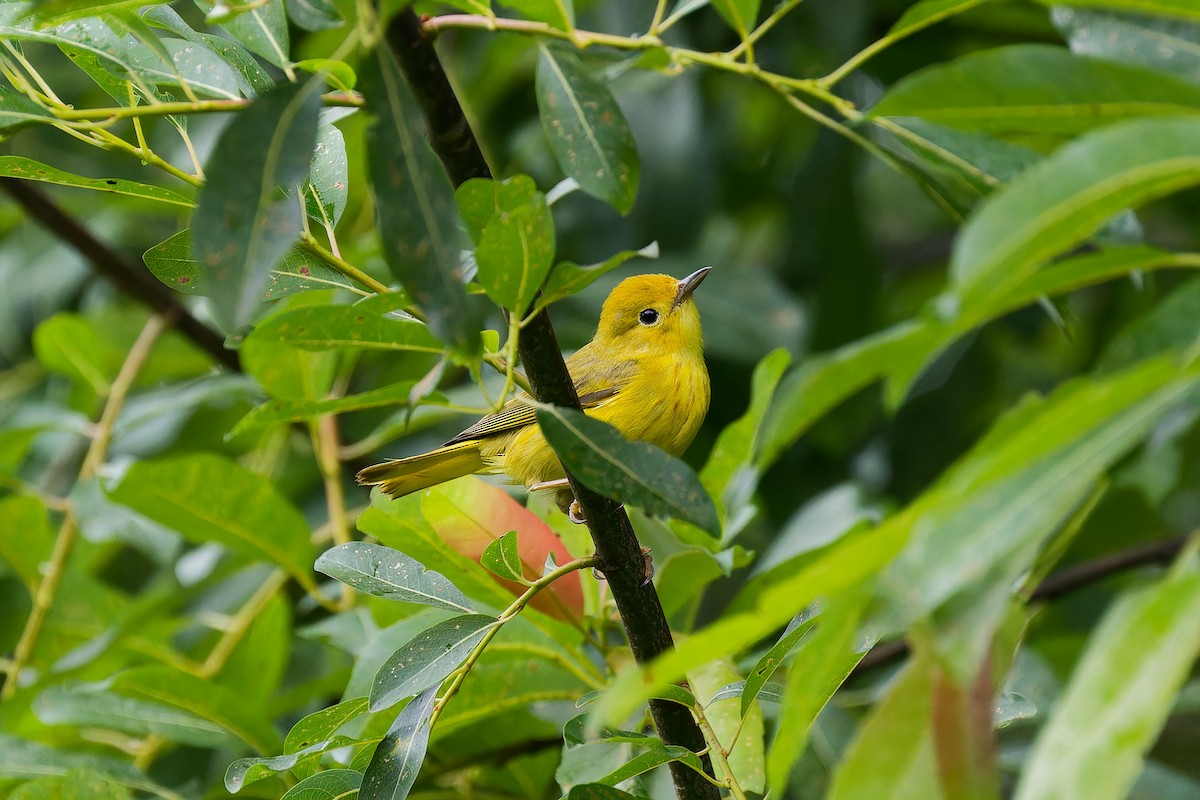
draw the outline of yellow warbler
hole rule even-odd
[[[710,383],[704,360],[700,319],[692,294],[712,268],[706,266],[679,281],[665,274],[627,277],[610,294],[604,303],[595,337],[566,360],[585,413],[614,426],[628,439],[650,442],[675,455],[680,455],[693,440],[706,414],[710,398]],[[531,490],[565,487],[565,471],[537,425],[536,410],[524,393],[431,452],[374,465],[357,473],[359,484],[380,485],[385,493],[396,498],[471,473],[504,473]]]

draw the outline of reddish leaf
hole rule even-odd
[[[571,556],[560,538],[539,518],[501,489],[474,476],[435,486],[421,494],[422,513],[444,542],[457,552],[479,562],[486,547],[509,531],[516,531],[521,561],[526,578],[534,580],[541,576],[548,554],[553,553],[556,563],[563,564],[571,560]],[[572,573],[561,578],[535,598],[531,605],[558,619],[577,619],[583,614],[583,595],[578,573]],[[496,581],[517,595],[526,589],[521,584],[494,576]]]

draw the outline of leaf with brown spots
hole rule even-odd
[[[610,204],[622,214],[629,212],[637,195],[640,167],[635,141],[620,107],[608,89],[589,75],[574,52],[562,46],[548,44],[542,46],[536,77],[536,90],[542,127],[556,160],[565,173],[576,180],[584,191]]]

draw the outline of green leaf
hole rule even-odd
[[[434,687],[456,670],[472,649],[491,631],[498,625],[496,618],[487,615],[469,614],[457,616],[439,623],[421,632],[394,653],[377,673],[370,694],[370,709],[374,712],[389,708],[402,700]]]
[[[1052,257],[1088,238],[1115,213],[1200,182],[1200,119],[1141,119],[1109,127],[1079,138],[1018,176],[1010,185],[986,198],[956,240],[950,267],[954,294],[963,310],[1011,291]]]
[[[652,740],[650,748],[603,777],[599,782],[610,786],[614,786],[658,767],[674,762],[681,762],[700,773],[704,771],[699,757],[693,752],[684,747],[663,744]]]
[[[429,721],[437,695],[437,687],[431,687],[422,694],[413,699],[398,716],[377,748],[364,774],[358,800],[404,800],[411,789],[424,759],[430,731]]]
[[[4,85],[0,85],[0,133],[10,133],[33,123],[51,123],[57,120],[53,114],[47,109]]]
[[[652,243],[636,251],[622,251],[598,264],[583,266],[567,261],[556,264],[544,283],[542,296],[538,299],[538,308],[544,308],[552,303],[577,293],[599,278],[633,258],[640,257],[655,259],[659,258],[659,248],[657,242]]]
[[[157,2],[164,2],[168,0],[151,0],[151,3],[139,3],[135,0],[38,0],[33,7],[34,18],[43,26],[54,25],[77,18],[96,16],[103,13],[111,13]]]
[[[716,502],[723,520],[722,541],[727,543],[746,525],[755,513],[752,496],[758,473],[753,466],[764,419],[782,375],[791,362],[791,357],[786,350],[776,349],[763,358],[756,366],[751,381],[751,397],[749,406],[744,414],[721,431],[699,476],[702,484],[711,497],[718,498]]]
[[[634,796],[605,784],[591,783],[572,787],[567,796],[567,800],[637,800]]]
[[[296,753],[316,743],[330,738],[344,724],[367,711],[368,701],[367,697],[355,697],[308,715],[295,724],[285,738],[284,753]]]
[[[66,752],[0,732],[0,752],[4,752],[4,758],[0,760],[0,779],[15,778],[29,780],[52,776],[62,776],[83,771],[97,774],[108,780],[127,787],[152,791],[161,796],[161,789],[126,761],[80,752]]]
[[[32,497],[18,495],[0,496],[0,561],[4,562],[6,570],[10,570],[22,580],[32,597],[36,592],[42,579],[40,566],[50,554],[52,543],[46,509],[40,501]]]
[[[1081,379],[1061,387],[1043,402],[1028,401],[1001,419],[967,456],[945,473],[936,485],[894,519],[913,532],[906,547],[880,579],[890,610],[904,626],[954,598],[956,612],[982,604],[994,609],[983,618],[973,617],[961,640],[951,624],[944,626],[941,661],[961,681],[974,670],[991,638],[990,625],[998,624],[1005,603],[990,603],[988,592],[994,588],[1007,596],[1019,576],[1031,566],[1043,542],[1089,493],[1096,478],[1151,430],[1153,425],[1174,407],[1196,399],[1200,373],[1180,370],[1174,357],[1166,356],[1104,378]]]
[[[308,180],[303,189],[307,215],[331,231],[336,226],[345,208],[349,192],[348,164],[344,136],[334,123],[341,118],[334,110],[326,110],[321,113],[321,121],[310,167]]]
[[[330,769],[305,778],[290,789],[282,796],[281,800],[347,800],[356,796],[363,780],[363,774],[357,771],[348,769]]]
[[[898,82],[869,112],[868,117],[913,116],[967,130],[1070,134],[1131,117],[1200,112],[1200,87],[1151,70],[1074,55],[1065,49],[1046,45],[1016,45],[969,54],[947,64],[936,64]]]
[[[290,771],[304,760],[313,759],[328,751],[342,748],[354,743],[355,740],[345,736],[335,736],[328,739],[316,742],[302,749],[289,754],[265,758],[242,758],[233,762],[226,771],[224,779],[225,788],[231,793],[236,793],[247,785],[277,774]]]
[[[96,337],[87,319],[74,314],[59,313],[38,325],[34,332],[33,345],[38,359],[48,370],[62,374],[89,387],[98,395],[107,394],[124,355],[109,339]]]
[[[112,687],[114,692],[138,699],[148,700],[185,711],[216,724],[232,733],[260,753],[271,752],[280,746],[279,738],[266,715],[257,704],[248,704],[236,693],[198,677],[163,666],[147,666],[124,671],[113,678]]]
[[[286,8],[289,18],[297,25],[305,30],[314,31],[326,30],[343,26],[345,23],[339,15],[336,5],[329,0],[286,0]]]
[[[242,94],[249,98],[259,93],[269,91],[275,86],[275,82],[251,55],[237,41],[221,36],[197,32],[190,27],[175,10],[164,4],[146,10],[142,17],[149,23],[170,30],[185,40],[206,47],[222,59],[236,71]]]
[[[1037,0],[1046,5],[1100,8],[1148,14],[1153,14],[1200,20],[1200,9],[1190,0]]]
[[[835,406],[853,394],[880,379],[927,334],[925,326],[917,322],[908,322],[843,346],[837,351],[808,359],[783,377],[765,418],[758,449],[757,466],[762,471],[775,461],[785,449]]]
[[[233,16],[223,16],[217,21],[250,50],[280,68],[287,68],[290,63],[289,59],[290,45],[283,0],[266,0],[245,5],[246,11],[235,10]],[[214,11],[214,3],[198,2],[200,6],[211,15]],[[227,9],[231,8],[222,3],[222,8]]]
[[[583,713],[571,718],[563,725],[563,737],[568,746],[584,744],[590,742],[623,742],[643,745],[653,742],[662,742],[654,734],[621,730],[605,726],[594,732],[588,732],[588,713]]]
[[[309,350],[323,350],[346,347],[386,351],[413,351],[440,355],[443,351],[440,343],[425,324],[395,310],[409,304],[408,298],[398,293],[372,296],[353,305],[322,305],[290,310],[271,318],[255,329],[255,334],[263,338],[283,342],[291,346]]]
[[[961,130],[927,121],[918,117],[895,117],[884,120],[887,130],[892,133],[921,159],[936,169],[961,176],[981,195],[987,194],[999,185],[1010,181],[1025,169],[1040,160],[1043,156],[1036,151],[1020,145],[1011,143],[982,132]]]
[[[315,569],[348,585],[358,591],[393,601],[424,605],[469,613],[473,610],[465,596],[442,575],[425,569],[420,563],[400,552],[384,546],[363,542],[348,542],[327,550],[316,560]]]
[[[601,720],[614,724],[685,675],[688,671],[719,657],[736,654],[783,626],[797,613],[818,598],[831,596],[867,580],[881,570],[895,555],[905,542],[908,530],[894,518],[874,529],[835,543],[783,580],[760,593],[751,608],[727,615],[678,643],[676,649],[655,659],[643,670],[631,669],[621,673],[602,699],[596,712]]]
[[[1195,323],[1200,317],[1200,280],[1193,279],[1178,288],[1150,312],[1126,328],[1110,343],[1101,356],[1097,369],[1101,372],[1111,372],[1128,367],[1146,358],[1172,350],[1183,350],[1193,346],[1200,334]]]
[[[495,216],[532,204],[540,194],[532,178],[523,173],[501,181],[483,178],[473,178],[465,182],[455,190],[455,200],[465,227],[473,241],[478,245],[484,229]]]
[[[483,230],[476,249],[477,279],[492,300],[516,314],[524,314],[553,265],[555,246],[554,222],[544,196],[538,193],[529,204],[494,214]]]
[[[271,270],[294,245],[301,231],[301,209],[293,190],[307,176],[315,140],[320,104],[320,84],[311,80],[305,84],[289,85],[261,96],[237,115],[218,141],[209,160],[208,179],[200,194],[198,207],[192,218],[193,250],[210,288],[214,315],[226,330],[237,331],[254,317]],[[293,193],[290,197],[279,198],[279,186]]]
[[[96,684],[79,684],[52,687],[39,695],[34,706],[38,719],[46,725],[69,725],[120,732],[134,737],[157,736],[168,741],[208,748],[236,747],[238,740],[229,729],[215,721],[169,704],[123,696],[111,691],[112,680]]]
[[[1051,14],[1052,21],[1068,41],[1074,52],[1099,58],[1144,66],[1196,83],[1200,83],[1200,30],[1195,23],[1145,17],[1125,17],[1110,13],[1055,7]]]
[[[759,11],[759,0],[712,0],[712,5],[729,26],[744,40],[755,27]]]
[[[1176,694],[1185,681],[1200,650],[1200,578],[1192,563],[1184,575],[1172,575],[1153,585],[1125,594],[1110,610],[1092,635],[1065,691],[1036,740],[1015,795],[1018,800],[1068,797],[1124,799],[1142,767],[1143,759],[1169,717]]]
[[[61,777],[42,778],[25,783],[14,789],[9,796],[9,800],[128,800],[130,796],[128,790],[119,784],[110,780],[103,775],[85,770],[70,770]]]
[[[254,558],[264,559],[283,567],[305,587],[315,587],[310,569],[315,555],[308,526],[300,514],[267,479],[215,454],[195,454],[135,462],[111,494],[115,500],[196,542],[217,542]]]
[[[720,746],[726,751],[729,770],[744,791],[760,795],[765,792],[764,745],[764,726],[762,709],[755,703],[751,703],[744,715],[740,710],[740,703],[734,699],[713,702],[712,698],[723,685],[738,677],[739,673],[731,659],[719,659],[688,673],[689,684],[699,697],[710,698],[704,707],[704,714]],[[723,781],[728,775],[720,764],[714,763],[715,778]]]
[[[282,679],[292,654],[293,631],[291,606],[280,594],[273,595],[258,613],[228,657],[224,665],[214,677],[214,682],[238,694],[249,705],[256,705],[266,713],[271,707],[270,701],[279,691]]]
[[[206,278],[198,261],[192,257],[192,233],[186,228],[143,253],[143,261],[154,276],[171,288],[186,294],[207,295],[211,292],[211,281]],[[332,288],[355,289],[352,281],[295,245],[271,270],[262,299],[266,301],[278,299],[303,291]]]
[[[813,627],[813,621],[804,619],[801,614],[792,623],[789,628],[765,654],[758,659],[746,678],[741,696],[740,714],[744,715],[749,711],[762,688],[806,635],[810,633]]]
[[[608,497],[640,507],[648,513],[675,517],[716,535],[720,529],[716,510],[711,499],[690,467],[656,447],[645,442],[630,442],[611,426],[577,411],[555,407],[538,409],[538,422],[548,441],[567,469],[586,486]]]
[[[185,197],[174,192],[160,187],[115,178],[97,179],[75,175],[21,156],[0,156],[0,177],[9,177],[108,192],[184,207],[193,207],[194,203]]]
[[[608,203],[622,214],[630,212],[637,194],[640,168],[635,141],[622,112],[608,89],[589,75],[573,51],[556,44],[542,44],[536,76],[536,90],[542,127],[557,162],[567,176],[575,179],[586,192]]]
[[[449,180],[425,142],[425,130],[418,107],[388,48],[380,45],[367,63],[363,77],[363,95],[375,117],[367,131],[367,151],[372,185],[376,195],[376,222],[382,235],[383,254],[391,270],[425,313],[433,332],[462,356],[479,352],[477,325],[461,276],[454,196]]]
[[[516,531],[509,531],[491,542],[485,547],[480,562],[484,567],[500,577],[526,584],[530,583],[523,573],[523,569]]]
[[[766,765],[767,783],[775,792],[783,793],[794,765],[800,758],[806,746],[810,730],[820,713],[868,650],[859,641],[859,627],[868,596],[863,592],[851,592],[831,599],[817,619],[816,630],[798,642],[798,652],[789,669],[774,739],[768,752]]]
[[[942,799],[935,760],[931,715],[934,667],[926,659],[910,660],[902,672],[892,683],[885,697],[877,703],[859,730],[836,770],[828,795],[828,800],[899,800],[903,798]]]
[[[988,0],[921,0],[908,8],[888,32],[887,38],[894,39],[914,33],[949,17],[962,13],[982,4]]]
[[[573,0],[508,0],[505,5],[516,10],[522,18],[533,21],[543,22],[558,30],[569,31],[574,30],[575,18],[573,4]],[[459,0],[469,5],[474,0]],[[474,13],[479,13],[479,9],[467,9]]]

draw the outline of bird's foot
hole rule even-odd
[[[573,499],[571,502],[567,511],[568,517],[574,524],[583,524],[586,522],[586,518],[578,501]]]
[[[641,552],[643,560],[644,579],[642,585],[644,586],[651,583],[655,573],[651,551],[649,547],[641,546]]]

